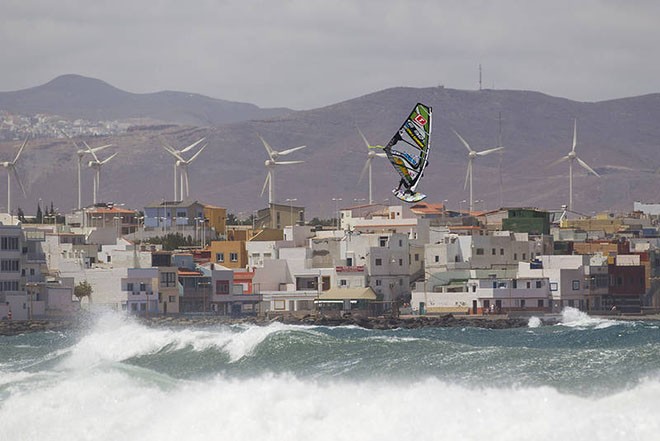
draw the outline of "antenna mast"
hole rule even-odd
[[[482,88],[482,66],[483,65],[479,64],[479,89],[481,92]]]

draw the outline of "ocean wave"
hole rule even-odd
[[[251,440],[345,440],[382,441],[408,439],[541,440],[572,439],[616,440],[624,439],[655,440],[660,426],[655,414],[660,387],[658,378],[648,379],[629,389],[598,397],[585,397],[562,393],[551,387],[472,387],[454,384],[432,378],[418,381],[384,381],[306,380],[290,375],[266,375],[245,379],[232,379],[219,375],[201,382],[179,382],[169,388],[142,381],[122,371],[72,375],[55,384],[11,396],[0,406],[0,439],[134,440],[147,441],[230,439],[234,441]],[[40,417],[26,420],[32,414]]]
[[[562,310],[561,325],[575,328],[584,329],[588,328],[603,329],[610,327],[624,324],[627,325],[634,325],[634,322],[628,322],[591,316],[586,313],[575,308],[567,307]]]

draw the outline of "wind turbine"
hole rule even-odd
[[[97,195],[100,189],[100,174],[102,166],[107,163],[116,156],[118,152],[114,153],[109,157],[104,160],[99,160],[95,152],[87,143],[83,141],[83,142],[87,148],[87,152],[91,154],[94,159],[88,162],[88,166],[96,171],[94,180],[93,193],[93,203],[96,204],[97,202]]]
[[[556,165],[567,160],[569,161],[569,198],[568,211],[572,210],[573,206],[573,163],[576,161],[582,167],[589,172],[593,174],[598,177],[601,176],[596,172],[585,162],[578,157],[576,151],[575,152],[577,141],[577,118],[574,121],[574,133],[572,147],[570,152],[565,156],[554,162],[549,165],[549,167]]]
[[[376,152],[375,149],[381,149],[384,147],[380,145],[370,145],[368,141],[362,131],[357,127],[356,127],[366,146],[368,150],[367,159],[363,168],[361,172],[358,184],[362,181],[364,175],[368,169],[369,189],[369,204],[373,204],[372,189],[372,168],[371,161],[376,157],[380,157],[385,158],[388,156],[384,153],[380,152]]]
[[[59,131],[66,136],[72,143],[77,150],[78,161],[77,166],[77,175],[78,197],[78,204],[77,206],[80,211],[82,206],[81,187],[81,173],[83,157],[90,152],[85,149],[81,149],[71,136],[70,136],[62,130]],[[97,147],[91,149],[94,153],[98,152],[108,147],[112,146],[112,144],[109,144]]]
[[[201,153],[206,148],[207,144],[204,144],[188,161],[179,154],[186,151],[203,141],[204,137],[202,139],[180,151],[175,150],[168,146],[165,149],[176,159],[175,164],[175,199],[176,197],[176,169],[180,168],[180,189],[179,194],[182,201],[185,195],[186,199],[189,195],[189,186],[188,165],[192,163]]]
[[[263,197],[267,184],[269,189],[269,204],[274,203],[274,171],[276,166],[281,165],[287,165],[303,163],[304,161],[299,160],[291,161],[278,161],[277,159],[281,156],[285,156],[291,153],[306,147],[304,145],[280,151],[274,150],[260,135],[259,137],[268,153],[269,159],[265,161],[265,166],[267,170],[267,175],[262,190],[261,194]]]
[[[13,174],[24,196],[26,195],[24,187],[16,170],[15,166],[22,152],[26,146],[29,138],[29,134],[19,149],[13,161],[5,161],[0,163],[3,167],[7,169],[7,213],[11,215],[11,175]]]
[[[178,168],[181,164],[182,161],[185,162],[180,156],[184,153],[189,151],[195,147],[200,143],[205,140],[205,136],[197,141],[180,150],[175,149],[170,145],[161,140],[163,148],[175,157],[174,166],[174,201],[180,200],[179,195],[183,200],[182,195],[178,194],[178,188],[180,184],[178,182]]]
[[[466,148],[468,151],[468,166],[464,185],[464,189],[466,189],[469,181],[469,185],[470,189],[469,194],[469,209],[471,213],[473,210],[473,163],[474,159],[480,156],[484,156],[495,152],[503,150],[502,146],[481,151],[477,151],[471,148],[467,142],[456,130],[452,129],[452,130]]]

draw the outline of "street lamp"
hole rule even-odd
[[[341,198],[337,197],[333,197],[332,200],[333,201],[335,202],[335,212],[337,217],[336,218],[336,228],[339,229],[339,217],[338,202],[344,200]]]

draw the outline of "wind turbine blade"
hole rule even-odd
[[[468,189],[467,188],[469,179],[471,174],[472,168],[472,161],[470,160],[468,164],[468,169],[467,167],[466,175],[464,183],[464,190]]]
[[[263,195],[269,182],[270,178],[270,173],[268,173],[264,182],[261,193],[261,197],[263,197]]]
[[[171,155],[176,159],[181,162],[186,162],[182,156],[175,150],[169,148],[163,145],[162,147]]]
[[[102,165],[105,164],[115,157],[118,153],[117,151],[116,153],[115,153],[109,157],[102,161],[100,161],[101,166]]]
[[[187,162],[189,164],[191,163],[200,155],[202,151],[206,148],[207,144],[206,144],[202,146],[199,151],[194,154]]]
[[[86,147],[89,153],[91,153],[95,161],[99,162],[98,158],[93,150],[86,142],[87,141],[83,141],[83,143]]]
[[[26,192],[23,185],[19,175],[15,167],[12,166],[11,169],[12,173],[20,188],[24,196],[25,198],[26,196]]]
[[[360,184],[363,178],[369,167],[369,166],[371,159],[372,158],[368,158],[365,162],[365,164],[361,172],[359,177],[358,184]]]
[[[360,128],[356,126],[356,128],[359,133],[359,134],[363,140],[367,148],[371,148],[371,147],[368,141],[363,133],[360,129]]]
[[[112,146],[112,144],[109,144],[101,146],[92,148],[93,153],[94,152],[97,152],[105,149]]]
[[[577,119],[575,119],[574,122],[574,134],[572,147],[572,151],[575,151],[577,140]]]
[[[504,147],[499,147],[495,148],[489,149],[483,151],[477,152],[478,157],[479,156],[483,156],[499,151],[504,149]]]
[[[279,152],[279,155],[284,156],[282,155],[287,155],[291,153],[301,149],[306,148],[306,144],[302,146],[296,147],[285,150]]]
[[[467,149],[470,152],[474,151],[473,150],[469,145],[467,142],[456,130],[452,129],[452,130],[459,139]]]
[[[593,174],[598,177],[600,177],[600,175],[595,171],[585,162],[579,158],[576,158],[577,162],[584,168]]]
[[[387,158],[387,154],[385,153],[376,153],[375,156],[383,158]]]
[[[181,150],[179,153],[185,153],[189,151],[199,144],[203,141],[205,140],[205,136],[197,141]]]
[[[569,156],[565,156],[561,158],[560,159],[553,162],[549,164],[546,168],[548,168],[561,163],[569,159]]]
[[[26,136],[25,140],[21,146],[13,162],[14,163],[18,160],[24,148],[25,148],[29,138],[29,134],[28,136]]]
[[[295,164],[304,163],[304,161],[298,160],[294,161],[274,161],[273,163],[277,165],[288,165]]]
[[[266,142],[264,138],[259,135],[258,136],[259,138],[262,142],[270,158],[273,159],[273,156],[274,152],[270,145]]]

